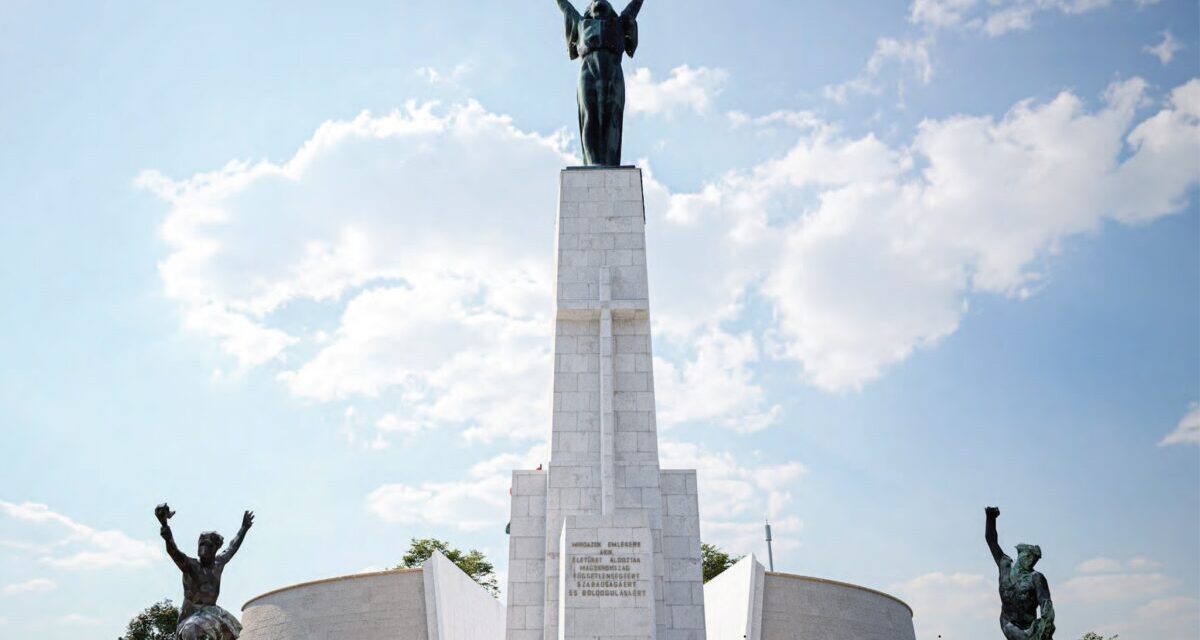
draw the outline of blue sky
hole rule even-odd
[[[1064,638],[1100,629],[1131,639],[1193,639],[1200,623],[1200,213],[1196,192],[1200,163],[1200,9],[1185,0],[933,0],[825,3],[650,3],[641,14],[642,48],[625,67],[630,86],[625,156],[646,168],[657,387],[664,465],[699,467],[704,538],[738,553],[762,553],[761,519],[776,522],[778,569],[885,588],[914,605],[919,638],[995,636],[994,568],[982,540],[983,505],[1001,505],[1001,543],[1040,542]],[[0,292],[0,449],[0,638],[114,636],[142,606],[181,594],[177,575],[159,548],[153,505],[170,499],[181,541],[211,527],[232,534],[245,507],[260,518],[227,576],[221,602],[235,612],[248,597],[283,584],[396,564],[410,537],[432,535],[484,550],[504,567],[506,470],[543,461],[548,422],[551,258],[557,169],[576,160],[574,77],[553,3],[471,3],[455,0],[341,3],[74,3],[9,0],[0,15]]]

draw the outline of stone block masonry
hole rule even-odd
[[[514,473],[507,634],[508,640],[554,640],[572,638],[701,640],[705,634],[697,497],[694,471],[661,471],[658,457],[642,179],[637,167],[570,169],[561,172],[556,251],[556,298],[551,459],[546,471]],[[619,579],[597,579],[611,563],[626,568]],[[636,554],[591,553],[593,542],[601,551],[636,548]],[[638,562],[610,562],[614,557]]]

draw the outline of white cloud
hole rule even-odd
[[[1146,44],[1145,52],[1152,55],[1165,66],[1171,64],[1171,60],[1175,60],[1175,54],[1180,53],[1184,46],[1172,36],[1170,31],[1163,31],[1163,41],[1151,47],[1150,44]]]
[[[63,615],[57,620],[61,624],[75,626],[99,626],[103,621],[99,618],[87,616],[75,613]]]
[[[722,520],[706,519],[702,512],[701,527],[701,537],[704,543],[715,544],[732,555],[756,554],[765,564],[768,552],[765,540],[765,522],[761,520]],[[800,548],[800,536],[805,527],[804,522],[798,517],[793,515],[771,520],[773,542],[772,547],[777,559],[777,570],[786,570],[783,553]]]
[[[1143,81],[1132,80],[1112,86],[1103,109],[1089,113],[1078,97],[1065,92],[1046,104],[1020,103],[1001,119],[962,116],[923,123],[911,147],[892,150],[870,135],[849,140],[830,127],[803,138],[786,156],[735,175],[718,186],[712,200],[723,203],[750,201],[765,208],[776,203],[808,202],[803,215],[785,227],[783,256],[768,275],[764,289],[776,306],[782,353],[801,362],[813,384],[830,391],[853,388],[879,376],[886,367],[956,331],[971,292],[1027,297],[1042,278],[1038,268],[1066,237],[1096,231],[1105,221],[1143,222],[1181,211],[1198,172],[1193,151],[1200,142],[1200,82],[1193,81],[1173,91],[1169,105],[1137,124],[1136,109],[1146,101]]]
[[[776,548],[782,551],[799,547],[799,534],[803,527],[802,520],[786,511],[792,499],[792,487],[807,475],[808,469],[798,461],[772,465],[740,460],[731,453],[709,451],[696,444],[665,440],[660,443],[661,467],[668,469],[694,469],[698,471],[699,494],[704,497],[701,506],[701,520],[702,538],[707,542],[717,544],[736,554],[759,552],[764,540],[764,519],[771,518]]]
[[[909,18],[911,22],[919,24],[926,24],[938,27],[952,26],[960,24],[967,12],[977,4],[978,0],[914,0],[910,8]]]
[[[979,621],[993,619],[999,606],[999,602],[994,581],[977,574],[932,572],[888,587],[887,591],[896,595],[912,607],[914,611],[914,623],[918,637],[937,637],[939,633],[951,638],[949,631],[966,628],[979,628]]]
[[[148,171],[137,180],[171,205],[162,232],[172,252],[160,266],[164,289],[183,311],[185,328],[210,336],[245,367],[267,365],[295,396],[317,402],[354,403],[342,426],[349,439],[375,449],[386,447],[390,436],[446,426],[461,429],[468,439],[526,438],[542,436],[549,421],[551,260],[557,171],[577,161],[565,153],[564,138],[519,132],[510,121],[471,103],[452,107],[409,104],[405,111],[324,124],[287,162],[232,163],[222,170],[176,181]],[[655,272],[655,323],[684,343],[701,333],[718,336],[711,324],[734,310],[748,270],[709,263],[695,251],[704,242],[718,255],[735,254],[737,248],[724,248],[727,225],[669,222],[669,235],[654,236],[652,252],[671,263]],[[735,396],[723,401],[729,416],[712,407],[701,417],[745,429],[769,423],[774,407],[758,408],[759,395],[739,357],[712,339],[714,358],[730,370],[715,370],[708,355],[681,354],[678,370],[738,383]],[[722,74],[681,68],[659,90],[659,105],[680,104],[673,98]],[[712,270],[714,286],[698,295],[673,284]],[[646,194],[665,207],[672,196],[647,173]]]
[[[326,123],[285,163],[232,163],[222,170],[176,182],[148,171],[137,182],[165,199],[171,208],[162,230],[172,254],[159,266],[165,292],[184,310],[185,327],[210,336],[246,366],[270,363],[293,394],[322,403],[397,395],[401,402],[386,412],[406,416],[409,430],[451,424],[478,438],[540,435],[549,416],[542,397],[549,380],[549,303],[555,175],[564,164],[571,164],[562,135],[542,136],[518,131],[507,118],[489,113],[473,102],[448,108],[410,103],[404,111]],[[361,418],[379,422],[382,432],[392,431],[392,421],[363,407]],[[547,176],[544,180],[525,180],[526,175]]]
[[[416,74],[432,84],[447,84],[454,85],[473,69],[471,65],[466,63],[459,63],[453,67],[449,72],[441,71],[433,67],[421,67],[416,70]]]
[[[713,421],[743,433],[758,431],[771,425],[783,410],[777,405],[766,408],[763,390],[754,383],[750,366],[759,360],[759,349],[753,334],[747,333],[736,336],[714,329],[699,337],[694,344],[696,356],[679,367],[670,361],[655,358],[655,390],[659,408],[658,421],[664,428],[691,421]]]
[[[1138,608],[1137,615],[1142,618],[1154,618],[1171,616],[1182,613],[1189,614],[1194,617],[1200,612],[1200,600],[1190,597],[1175,597],[1155,600]]]
[[[1027,30],[1033,27],[1035,14],[1055,10],[1067,15],[1076,15],[1112,5],[1114,0],[989,0],[983,3],[976,0],[913,0],[909,13],[910,21],[936,29],[953,27],[964,28],[985,33],[990,36],[998,36],[1014,31]],[[1134,0],[1139,7],[1155,3],[1159,0]]]
[[[1117,572],[1121,570],[1123,566],[1121,563],[1113,559],[1105,557],[1097,557],[1099,558],[1090,559],[1080,564],[1076,567],[1076,571],[1083,573],[1108,573]]]
[[[1144,572],[1161,568],[1163,564],[1156,560],[1143,556],[1135,556],[1123,562],[1106,557],[1093,558],[1079,564],[1076,568],[1077,572],[1086,574],[1107,573],[1118,573],[1123,571]]]
[[[508,491],[513,469],[531,469],[548,460],[547,448],[540,444],[522,455],[504,454],[478,463],[471,468],[464,480],[452,482],[430,482],[413,485],[399,483],[383,485],[368,495],[366,501],[368,510],[386,522],[404,524],[424,524],[448,527],[469,531],[503,527],[509,515],[510,498]]]
[[[627,110],[630,114],[665,115],[669,116],[681,111],[691,110],[699,114],[705,114],[709,111],[716,96],[723,90],[728,79],[728,73],[723,70],[704,67],[694,68],[687,65],[682,65],[671,70],[670,77],[660,82],[656,82],[651,71],[646,68],[638,68],[626,76]]]
[[[852,138],[809,114],[776,118],[797,128],[798,143],[785,154],[724,176],[692,193],[673,192],[645,168],[655,340],[667,347],[657,358],[665,423],[699,419],[743,430],[764,426],[777,415],[754,379],[754,366],[765,357],[797,361],[814,385],[832,392],[856,388],[957,329],[971,294],[1030,295],[1042,280],[1042,265],[1066,237],[1095,231],[1108,222],[1143,223],[1181,210],[1198,171],[1193,151],[1200,138],[1200,80],[1175,89],[1168,104],[1139,122],[1136,113],[1148,103],[1144,82],[1132,80],[1112,86],[1101,109],[1089,111],[1078,97],[1066,92],[1047,103],[1020,102],[1001,118],[962,116],[924,122],[910,144],[893,148],[872,135]],[[326,123],[287,162],[231,163],[221,170],[178,181],[147,171],[137,183],[161,196],[171,208],[161,230],[171,252],[159,267],[164,291],[179,305],[185,326],[209,337],[245,366],[267,367],[298,398],[357,406],[353,421],[374,430],[367,446],[386,446],[386,436],[448,426],[475,440],[539,437],[549,421],[551,254],[556,171],[575,160],[565,152],[565,137],[521,132],[510,120],[470,103],[449,107],[409,104],[404,111]],[[774,309],[774,324],[750,335],[721,329],[743,313],[743,300],[756,292]],[[722,390],[701,398],[693,388]]]
[[[5,595],[12,595],[30,593],[42,593],[54,590],[58,586],[55,582],[51,580],[43,578],[36,578],[24,582],[5,585],[0,591]]]
[[[1058,591],[1063,602],[1086,604],[1100,604],[1129,601],[1144,600],[1164,593],[1178,585],[1179,581],[1161,573],[1111,573],[1113,574],[1087,575],[1074,577],[1064,583]]]
[[[1149,571],[1161,568],[1165,565],[1161,562],[1144,556],[1137,556],[1130,559],[1126,562],[1126,566],[1133,571]]]
[[[743,112],[735,110],[726,113],[732,127],[738,128],[752,125],[762,127],[781,125],[798,129],[808,129],[820,126],[822,122],[812,111],[779,110],[763,116],[753,117]]]
[[[933,41],[928,38],[917,40],[900,40],[886,37],[878,39],[875,49],[864,68],[855,78],[843,83],[825,87],[823,93],[826,98],[838,103],[844,103],[853,94],[879,94],[882,90],[878,78],[888,65],[893,63],[907,70],[923,84],[929,84],[933,76],[933,66],[930,51]]]
[[[0,513],[24,523],[62,530],[62,536],[54,541],[50,547],[38,552],[40,562],[55,568],[69,570],[84,570],[120,567],[143,567],[159,561],[163,555],[155,544],[133,539],[121,532],[113,530],[98,530],[77,522],[66,516],[52,511],[45,505],[27,502],[18,504],[0,500]]]
[[[1181,419],[1173,432],[1164,437],[1158,446],[1166,446],[1184,444],[1200,444],[1200,403],[1193,402],[1190,406],[1188,411]]]
[[[1139,607],[1125,620],[1100,626],[1098,630],[1107,635],[1118,635],[1123,638],[1154,638],[1154,640],[1194,640],[1197,631],[1200,627],[1200,599],[1193,597],[1167,597],[1153,600]]]
[[[661,441],[660,446],[662,469],[698,469],[699,492],[703,497],[701,518],[702,538],[737,554],[760,551],[764,535],[763,518],[771,517],[777,550],[797,548],[803,524],[799,518],[786,512],[791,500],[793,486],[807,475],[807,468],[797,462],[770,465],[741,463],[730,453],[711,452],[691,443]],[[511,472],[515,469],[532,469],[549,461],[549,449],[544,443],[520,454],[503,454],[478,462],[460,481],[411,484],[398,483],[381,486],[366,497],[368,511],[387,522],[401,524],[424,524],[472,531],[502,527],[509,517]]]

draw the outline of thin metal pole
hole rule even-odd
[[[768,546],[769,570],[774,572],[773,552],[772,545],[772,540],[771,527],[768,520],[765,526],[767,548]]]

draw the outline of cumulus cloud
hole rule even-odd
[[[1062,602],[1086,604],[1100,604],[1144,600],[1163,594],[1179,584],[1178,580],[1161,573],[1113,573],[1109,574],[1076,576],[1065,582],[1058,590]]]
[[[51,510],[46,505],[28,502],[18,503],[0,501],[0,513],[19,522],[47,528],[39,533],[41,541],[52,537],[52,543],[27,547],[44,564],[58,569],[71,570],[84,570],[120,567],[143,567],[159,561],[162,555],[157,545],[134,539],[117,530],[97,530]]]
[[[1132,638],[1153,638],[1157,640],[1193,640],[1200,625],[1200,599],[1186,596],[1158,598],[1139,606],[1123,620],[1100,625],[1097,630],[1105,635],[1115,635]]]
[[[60,624],[72,626],[99,626],[104,621],[99,618],[75,613],[71,613],[60,617],[58,621]]]
[[[1182,44],[1167,30],[1162,32],[1162,39],[1158,44],[1145,46],[1144,50],[1148,53],[1155,56],[1164,66],[1170,64],[1174,58],[1176,54],[1184,48]]]
[[[913,0],[909,12],[910,22],[934,28],[961,27],[995,36],[1032,28],[1036,14],[1055,10],[1066,15],[1076,15],[1112,5],[1114,0],[990,0],[983,2],[976,0]],[[1154,4],[1158,0],[1133,0],[1139,6]]]
[[[937,637],[940,633],[952,638],[947,632],[953,629],[968,628],[979,628],[980,621],[992,619],[999,604],[994,581],[977,574],[935,572],[919,576],[907,581],[890,585],[887,590],[908,603],[914,609],[914,623],[918,637]]]
[[[1187,444],[1200,444],[1200,403],[1193,402],[1190,406],[1188,412],[1181,418],[1174,431],[1162,439],[1158,446],[1164,446]]]
[[[823,93],[826,98],[838,103],[844,103],[853,95],[871,94],[878,95],[882,89],[878,77],[891,64],[906,70],[922,84],[929,84],[933,76],[933,66],[930,51],[933,41],[928,38],[917,40],[902,40],[885,37],[879,39],[873,52],[867,63],[858,76],[843,83],[825,87]]]
[[[971,295],[1029,296],[1043,280],[1045,261],[1066,237],[1096,231],[1107,223],[1143,223],[1180,211],[1196,179],[1200,80],[1183,85],[1144,119],[1137,116],[1150,102],[1144,82],[1135,79],[1113,85],[1097,110],[1067,91],[1046,103],[1020,102],[1002,117],[960,116],[923,122],[910,144],[892,147],[870,134],[854,138],[809,113],[762,117],[794,127],[797,143],[784,154],[727,174],[693,192],[672,192],[644,163],[654,325],[664,425],[700,420],[749,432],[767,425],[779,414],[755,381],[754,368],[765,359],[799,362],[807,381],[830,392],[858,388],[917,351],[956,331]],[[540,437],[549,421],[553,221],[557,170],[575,162],[563,134],[533,134],[474,102],[451,106],[412,103],[394,113],[326,123],[286,162],[237,162],[179,181],[148,170],[137,181],[170,207],[161,231],[170,254],[158,265],[164,290],[180,309],[183,327],[213,340],[243,366],[270,370],[297,398],[357,407],[352,421],[373,426],[372,446],[385,446],[384,436],[449,426],[476,440]],[[766,329],[730,331],[749,295],[758,295],[775,313]]]
[[[421,67],[416,70],[416,74],[432,84],[445,84],[454,85],[473,69],[471,65],[467,63],[459,63],[448,71],[443,71],[433,67]]]
[[[1123,562],[1106,557],[1101,557],[1090,559],[1079,564],[1076,568],[1077,572],[1086,574],[1105,573],[1116,573],[1126,570],[1138,572],[1155,570],[1162,567],[1162,562],[1143,556],[1136,556]]]
[[[502,527],[509,515],[509,489],[512,469],[531,469],[549,459],[546,445],[539,445],[522,454],[503,454],[476,464],[469,471],[465,479],[451,482],[429,482],[412,485],[400,483],[383,485],[368,495],[366,501],[368,510],[386,522],[405,524],[424,524],[454,528],[470,531]]]
[[[693,68],[687,65],[682,65],[671,70],[670,77],[657,82],[648,68],[638,68],[626,76],[627,110],[630,114],[665,115],[670,116],[682,111],[692,111],[699,114],[708,113],[716,96],[723,90],[728,79],[728,74],[725,70],[703,67]]]
[[[807,468],[801,463],[761,464],[750,461],[740,461],[731,453],[710,451],[699,445],[666,440],[659,443],[662,469],[698,469],[699,492],[703,495],[701,526],[703,539],[736,553],[760,552],[763,539],[763,518],[770,517],[778,550],[794,549],[798,546],[803,522],[789,511],[794,486],[808,474]],[[397,483],[384,485],[367,495],[366,508],[385,522],[403,524],[423,524],[471,531],[502,527],[509,517],[509,489],[512,469],[533,469],[550,460],[547,445],[538,445],[522,453],[505,453],[476,463],[461,480],[447,482]]]
[[[753,334],[746,333],[736,336],[711,328],[694,343],[696,357],[679,366],[662,358],[655,358],[655,387],[659,408],[658,421],[664,428],[692,421],[710,421],[720,423],[736,431],[747,433],[761,430],[774,423],[783,409],[777,404],[766,408],[763,390],[755,383],[751,365],[760,360],[760,351]]]
[[[954,26],[961,23],[969,11],[977,4],[978,0],[915,0],[910,7],[909,16],[910,21],[917,24],[926,24],[938,27]]]
[[[390,395],[401,399],[390,413],[405,416],[408,431],[451,423],[480,438],[541,434],[548,418],[541,396],[549,381],[550,264],[556,171],[572,161],[562,136],[529,134],[473,102],[444,109],[430,102],[378,117],[365,113],[350,121],[327,122],[287,162],[232,163],[222,170],[176,181],[150,171],[137,181],[171,205],[162,233],[172,253],[159,266],[164,289],[180,306],[187,328],[211,337],[245,366],[271,364],[283,384],[299,397],[325,403]],[[395,423],[382,414],[371,416],[387,432]],[[548,176],[542,180],[521,179],[527,175]]]
[[[58,584],[51,580],[43,578],[37,578],[22,582],[5,585],[0,591],[5,595],[12,595],[30,593],[42,593],[54,590]]]
[[[743,201],[765,210],[804,202],[804,213],[781,229],[783,247],[762,288],[776,306],[782,355],[800,361],[813,384],[828,390],[850,389],[879,376],[885,368],[956,331],[971,294],[994,294],[1019,298],[1031,295],[1043,277],[1040,267],[1066,237],[1098,230],[1105,222],[1140,223],[1181,211],[1198,172],[1193,151],[1200,142],[1200,82],[1194,80],[1174,90],[1167,105],[1139,123],[1136,111],[1146,102],[1145,83],[1136,79],[1111,86],[1101,110],[1090,112],[1076,95],[1064,92],[1045,105],[1022,101],[1001,118],[961,116],[923,123],[910,147],[891,149],[872,136],[845,138],[830,126],[805,137],[783,157],[728,176],[709,199],[734,210]]]
[[[663,468],[698,470],[699,493],[704,497],[701,507],[702,538],[707,542],[718,544],[737,554],[759,552],[764,538],[763,518],[771,518],[776,547],[783,550],[796,548],[799,544],[799,534],[803,528],[803,522],[788,510],[794,485],[805,477],[809,471],[804,465],[795,461],[779,464],[763,464],[749,460],[739,460],[732,453],[711,451],[692,443],[665,440],[660,443],[660,456]]]

